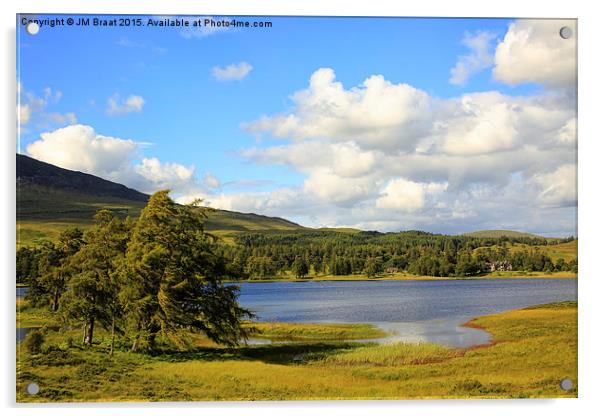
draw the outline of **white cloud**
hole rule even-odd
[[[335,141],[355,141],[361,148],[413,148],[417,138],[427,133],[428,126],[423,123],[432,115],[433,100],[424,92],[405,84],[392,84],[381,75],[374,75],[366,79],[360,86],[346,90],[340,82],[335,82],[335,72],[329,68],[320,68],[312,74],[308,88],[296,93],[291,97],[294,105],[292,112],[263,117],[256,121],[243,125],[247,131],[255,133],[268,132],[277,138],[289,138],[294,140],[317,139],[323,138]]]
[[[576,143],[577,137],[577,118],[573,117],[566,122],[560,129],[558,133],[557,139],[559,143],[573,145]]]
[[[365,199],[374,193],[377,189],[374,179],[368,176],[357,178],[346,178],[333,173],[329,168],[314,170],[305,181],[302,189],[307,193],[315,196],[322,200],[334,203],[335,205],[346,206]]]
[[[49,87],[43,88],[43,94],[40,96],[31,91],[26,90],[20,82],[18,82],[19,103],[17,106],[18,119],[22,127],[34,123],[42,127],[46,128],[50,126],[70,124],[75,124],[77,120],[76,116],[73,112],[63,113],[48,111],[48,107],[52,106],[60,101],[63,93],[59,90],[54,90]]]
[[[107,102],[107,107],[106,111],[108,115],[121,115],[135,112],[140,113],[142,111],[145,101],[143,97],[138,95],[130,95],[124,100],[120,99],[119,95],[115,94],[115,95],[109,98]]]
[[[576,83],[576,20],[538,19],[536,20],[517,20],[511,24],[502,42],[498,44],[495,54],[495,66],[493,70],[493,75],[496,79],[508,84],[513,85],[524,83],[539,83],[549,86],[570,86],[574,88]],[[570,27],[574,35],[568,39],[564,39],[559,35],[560,29],[565,26]]]
[[[241,63],[227,65],[226,67],[222,67],[216,66],[212,68],[212,76],[216,79],[220,81],[228,81],[235,80],[239,81],[247,77],[251,71],[253,67],[246,62],[239,62]]]
[[[327,166],[337,175],[344,177],[356,177],[370,172],[376,164],[379,156],[378,152],[362,150],[355,142],[331,143],[316,140],[312,141],[300,142],[285,146],[273,146],[266,149],[245,149],[240,152],[242,156],[263,164],[277,164],[292,165],[302,172],[308,173],[321,166]]]
[[[551,185],[561,174],[549,176],[561,166],[574,163],[576,132],[575,95],[567,90],[545,90],[538,95],[510,96],[494,91],[465,94],[457,98],[440,99],[405,84],[394,84],[379,76],[371,76],[359,86],[347,89],[335,79],[334,70],[322,68],[312,74],[308,88],[292,94],[292,107],[286,112],[263,116],[242,126],[253,134],[266,133],[285,143],[241,150],[238,154],[254,163],[288,166],[305,177],[303,184],[290,190],[306,208],[301,213],[286,205],[262,203],[274,199],[273,193],[242,193],[220,197],[231,209],[252,208],[244,202],[247,197],[264,213],[283,216],[314,226],[356,226],[369,229],[393,230],[407,228],[423,228],[448,232],[485,228],[510,228],[552,233],[573,234],[575,225],[567,195],[575,185],[570,180]]]
[[[29,105],[25,104],[26,105],[18,105],[17,108],[18,118],[21,125],[25,125],[30,122],[31,116],[31,109]]]
[[[437,128],[443,131],[440,148],[446,153],[454,155],[463,155],[489,153],[500,150],[509,149],[517,145],[518,130],[517,132],[517,106],[509,99],[496,92],[464,95],[457,103],[456,114],[447,120],[440,120]]]
[[[189,183],[193,180],[194,168],[185,166],[175,163],[165,163],[161,162],[156,158],[144,158],[141,163],[134,166],[134,171],[148,181],[152,183],[151,189],[160,189],[171,188],[175,186],[179,188],[181,184]]]
[[[568,164],[558,167],[555,171],[548,173],[542,173],[534,176],[533,181],[540,189],[539,197],[542,202],[548,205],[555,206],[572,206],[576,204],[577,200],[577,169],[575,165]]]
[[[40,139],[27,146],[27,153],[36,159],[68,169],[89,173],[110,180],[123,184],[146,193],[151,193],[160,189],[171,189],[176,197],[188,194],[203,195],[207,194],[204,186],[198,183],[194,177],[194,167],[173,163],[166,163],[152,157],[148,158],[140,155],[140,148],[134,140],[99,135],[92,127],[84,125],[74,125],[41,134]]]
[[[489,67],[493,64],[493,56],[490,52],[490,43],[496,37],[492,32],[482,31],[475,34],[467,33],[462,41],[465,46],[470,49],[470,53],[459,57],[455,66],[451,69],[449,83],[456,85],[465,85],[468,80],[473,74]]]
[[[136,148],[136,144],[131,140],[126,140],[96,134],[92,127],[83,125],[73,125],[50,132],[42,133],[40,139],[27,146],[27,153],[37,159],[69,169],[98,174],[106,175],[114,171],[122,169],[128,162]]]
[[[382,191],[381,195],[376,201],[376,207],[380,209],[408,212],[414,212],[424,207],[425,201],[427,195],[437,193],[443,191],[447,188],[447,184],[431,183],[418,183],[402,178],[397,178],[389,181]]]
[[[219,188],[221,185],[219,178],[212,174],[208,172],[207,172],[204,177],[203,179],[203,183],[210,188]]]

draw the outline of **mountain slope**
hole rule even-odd
[[[17,154],[16,166],[17,176],[17,189],[30,185],[34,185],[40,187],[50,187],[54,189],[77,194],[101,197],[107,197],[140,202],[145,202],[149,199],[147,195],[123,185],[99,178],[93,175],[61,168],[51,164],[43,162],[21,154]]]
[[[111,210],[121,216],[137,217],[148,199],[148,195],[122,185],[88,174],[61,168],[17,153],[17,219],[18,245],[28,245],[42,239],[54,240],[63,229],[75,225],[85,228],[92,224],[92,218],[96,211],[103,208]],[[296,230],[304,228],[286,219],[220,210],[215,210],[210,215],[207,222],[207,229],[218,235],[227,236],[241,232],[271,230]]]

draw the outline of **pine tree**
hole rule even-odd
[[[68,284],[69,289],[61,299],[61,313],[69,321],[82,322],[83,330],[83,344],[92,345],[96,322],[111,331],[111,354],[113,354],[117,320],[122,312],[118,299],[120,284],[118,280],[117,270],[123,259],[128,238],[128,222],[122,221],[111,212],[107,210],[101,210],[95,216],[96,225],[85,236],[86,244],[70,258],[70,264],[73,274]]]
[[[303,278],[307,276],[309,272],[309,266],[306,260],[302,257],[296,257],[293,263],[292,268],[292,269],[294,273],[297,278]]]
[[[221,280],[225,273],[225,263],[223,258],[215,254],[215,239],[203,230],[206,217],[205,210],[195,204],[188,206],[179,206],[170,199],[167,191],[159,191],[152,196],[133,229],[131,240],[128,245],[122,270],[123,285],[120,296],[135,338],[131,350],[151,349],[155,347],[157,335],[161,332],[167,335],[177,336],[180,328],[191,328],[203,331],[211,339],[219,343],[234,345],[247,336],[246,330],[242,328],[241,321],[244,317],[250,317],[251,313],[239,306],[236,300],[238,288],[234,286],[224,286]]]
[[[43,247],[38,266],[40,275],[38,281],[34,284],[35,288],[29,297],[35,304],[49,303],[51,311],[57,311],[59,307],[59,299],[64,292],[68,281],[73,272],[69,258],[79,251],[83,243],[83,232],[77,228],[68,228],[60,234],[57,245],[47,244]]]

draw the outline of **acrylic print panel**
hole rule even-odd
[[[197,16],[17,15],[18,102],[16,287],[17,397],[18,402],[70,402],[522,398],[577,397],[577,315],[576,74],[577,24],[576,20]]]

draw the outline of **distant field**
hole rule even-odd
[[[530,246],[523,244],[514,244],[507,246],[511,254],[521,251],[526,251],[539,250],[551,258],[555,262],[562,257],[566,261],[570,261],[578,257],[578,240],[574,240],[566,243],[534,246]],[[477,253],[481,250],[487,249],[484,247],[475,248],[475,253]],[[491,247],[495,248],[496,246]]]

